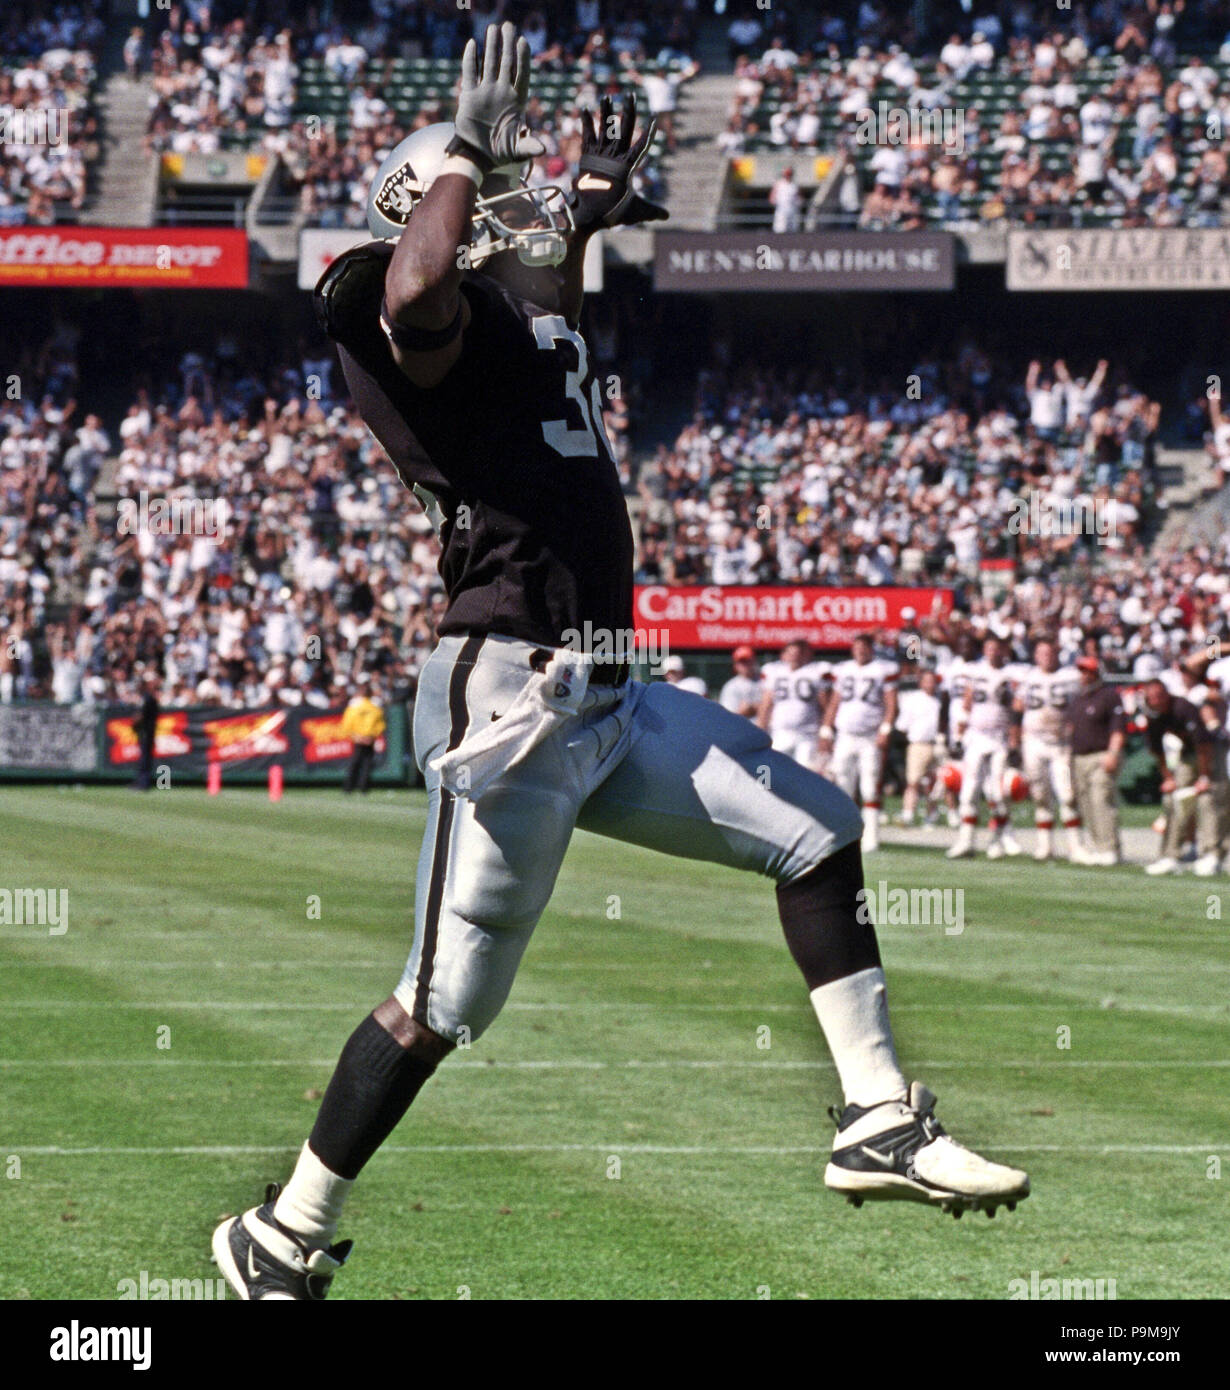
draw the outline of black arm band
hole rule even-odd
[[[451,343],[461,331],[462,317],[462,301],[459,293],[456,315],[447,326],[439,329],[429,329],[396,323],[390,315],[386,298],[382,300],[380,322],[386,336],[398,347],[406,351],[423,352],[437,350]]]

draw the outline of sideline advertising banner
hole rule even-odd
[[[826,588],[811,586],[637,586],[633,600],[636,630],[666,631],[670,650],[722,649],[747,644],[762,650],[779,647],[792,639],[804,638],[820,650],[847,647],[857,633],[872,629],[898,630],[904,626],[903,609],[913,607],[917,621],[952,610],[953,591],[943,588]]]
[[[249,281],[248,239],[245,231],[233,229],[197,229],[177,227],[121,228],[64,226],[0,228],[0,286],[163,288],[247,288]]]
[[[1230,230],[1212,228],[1136,228],[1120,229],[1015,230],[1008,233],[1006,287],[1013,291],[1142,291],[1223,290],[1230,288]]]
[[[224,780],[261,782],[275,763],[283,767],[287,783],[341,780],[353,751],[352,741],[340,734],[343,707],[324,709],[300,706],[231,711],[214,707],[167,710],[160,712],[155,738],[154,767],[168,766],[173,783],[177,775],[199,781],[205,778],[211,763],[220,765]],[[107,710],[100,722],[99,772],[106,776],[133,777],[140,755],[136,724],[138,712],[130,708]],[[402,705],[386,708],[387,732],[376,744],[372,781],[404,782],[405,723]]]
[[[943,232],[829,232],[778,234],[766,231],[700,233],[684,232],[654,232],[654,288],[658,291],[775,291],[920,290],[947,291],[954,288],[956,259],[954,235]]]

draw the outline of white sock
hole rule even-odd
[[[354,1182],[340,1177],[327,1168],[305,1142],[291,1178],[278,1198],[274,1210],[275,1219],[314,1244],[328,1245],[333,1242],[344,1203]]]
[[[888,1019],[885,978],[882,968],[872,967],[813,989],[810,998],[838,1070],[846,1103],[866,1107],[894,1099],[906,1099],[909,1086],[900,1069]]]
[[[862,813],[866,832],[873,840],[878,834],[880,813],[879,808],[864,807]]]

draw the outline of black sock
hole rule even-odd
[[[881,964],[876,935],[863,899],[859,896],[864,884],[860,844],[856,839],[800,879],[777,887],[779,913],[788,946],[803,974],[809,990]]]
[[[325,1094],[308,1144],[327,1168],[345,1179],[353,1179],[398,1123],[436,1066],[412,1056],[369,1014],[346,1042]]]

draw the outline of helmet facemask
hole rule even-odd
[[[567,255],[568,239],[575,226],[566,193],[556,184],[529,186],[518,171],[496,170],[484,184],[514,183],[512,187],[488,195],[481,193],[476,202],[471,264],[477,267],[492,256],[505,251],[514,251],[524,265],[536,268],[558,266]]]
[[[547,267],[559,265],[567,254],[568,237],[576,228],[566,191],[557,184],[529,185],[525,177],[530,166],[513,164],[496,169],[486,176],[476,199],[472,225],[470,265],[477,267],[500,252],[514,251],[522,263],[530,267]],[[437,175],[453,132],[452,126],[444,123],[422,129],[406,139],[387,157],[368,199],[368,222],[373,235],[395,241]]]

